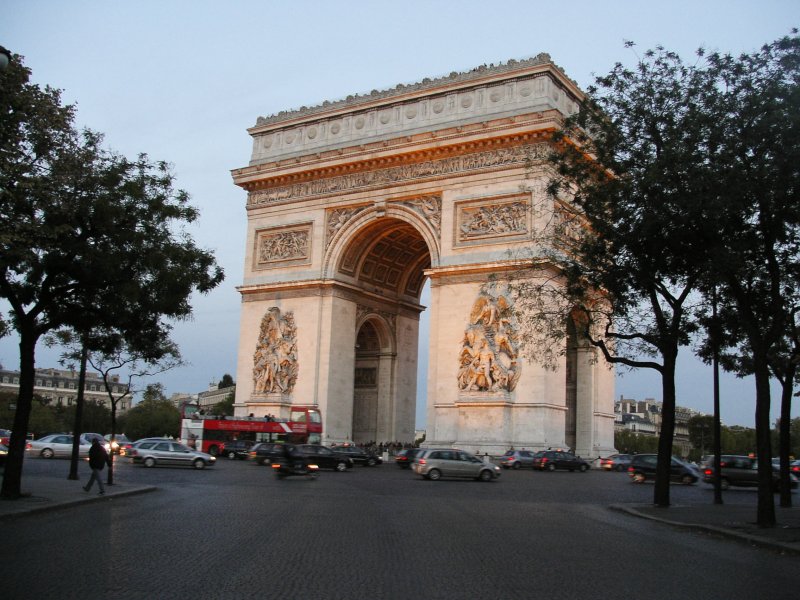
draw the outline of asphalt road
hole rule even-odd
[[[532,599],[744,598],[767,597],[771,599],[795,598],[797,558],[628,516],[607,509],[611,503],[651,503],[653,485],[635,485],[623,474],[592,471],[587,473],[506,471],[497,482],[451,481],[428,482],[390,464],[375,468],[358,467],[347,473],[324,471],[316,481],[299,478],[277,481],[267,467],[223,459],[212,469],[164,468],[149,469],[118,463],[117,480],[158,486],[160,491],[26,517],[3,523],[0,547],[3,597],[107,599],[170,598],[303,598]],[[703,485],[672,487],[672,504],[712,501],[710,487]],[[69,472],[66,460],[26,460],[25,470],[51,469]],[[755,504],[755,491],[726,492],[725,502]]]

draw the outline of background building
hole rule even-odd
[[[656,437],[660,435],[662,418],[662,403],[648,397],[643,400],[626,399],[622,396],[615,402],[615,431],[629,431],[641,435]],[[689,436],[688,422],[691,417],[702,413],[689,408],[675,406],[674,454],[683,456],[687,455],[691,447]]]
[[[48,401],[53,405],[71,406],[77,399],[79,375],[78,371],[49,368],[35,369],[35,379],[34,394]],[[84,396],[86,400],[99,402],[111,409],[111,404],[101,374],[87,371],[84,389]],[[20,372],[0,368],[0,391],[18,393]],[[127,386],[119,382],[119,375],[110,376],[111,390],[115,398],[127,392]],[[124,411],[131,407],[132,397],[126,397],[117,404],[117,411]]]

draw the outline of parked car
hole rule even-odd
[[[284,456],[283,444],[267,442],[260,442],[251,447],[248,453],[250,460],[252,460],[263,466],[270,466],[276,458]]]
[[[756,459],[748,456],[740,455],[720,455],[720,483],[721,489],[726,490],[731,486],[746,487],[758,487],[758,464]],[[780,492],[780,480],[779,467],[772,462],[771,467],[772,471],[773,491]],[[703,482],[714,484],[714,468],[713,463],[703,470]],[[793,490],[798,487],[798,479],[790,473],[790,486]]]
[[[339,454],[343,454],[351,458],[355,464],[360,464],[364,466],[374,466],[382,464],[383,461],[381,457],[375,453],[356,446],[337,446],[331,449]]]
[[[412,467],[415,473],[429,480],[438,480],[442,477],[449,477],[472,478],[482,481],[489,481],[499,478],[501,474],[500,466],[485,462],[479,458],[465,451],[453,449],[425,449],[415,457]]]
[[[5,444],[0,444],[0,466],[4,466],[5,464],[6,457],[8,453],[8,448]]]
[[[534,454],[532,451],[524,450],[509,450],[499,460],[501,467],[506,468],[519,469],[523,467],[532,467]]]
[[[633,455],[625,454],[614,454],[602,459],[601,457],[600,464],[601,469],[608,471],[619,471],[617,472],[627,471]]]
[[[71,456],[73,443],[73,436],[69,434],[50,434],[30,443],[29,451],[36,453],[44,458],[63,457]],[[86,457],[91,446],[91,441],[82,434],[79,443],[79,456]]]
[[[577,456],[571,453],[559,450],[538,451],[533,458],[533,469],[553,471],[559,469],[573,471],[578,470],[582,472],[589,470],[590,466],[588,462]]]
[[[248,459],[250,448],[257,442],[250,440],[233,440],[225,443],[223,453],[228,458],[232,460],[237,459]]]
[[[129,451],[129,455],[133,464],[141,464],[147,467],[153,467],[157,465],[174,466],[192,466],[198,470],[215,464],[216,457],[194,450],[178,442],[167,440],[139,440]]]
[[[348,456],[339,453],[325,446],[312,444],[300,444],[295,446],[299,452],[303,454],[310,463],[317,464],[320,469],[333,469],[337,471],[342,472],[352,468],[354,464],[353,460]]]
[[[412,466],[415,456],[424,450],[424,448],[403,448],[395,456],[395,464],[401,468],[408,469]]]
[[[631,463],[628,469],[628,473],[634,483],[642,483],[647,480],[655,480],[657,464],[657,454],[637,454],[632,457]],[[671,457],[670,474],[670,480],[688,485],[696,483],[700,477],[699,471],[693,466],[673,456]]]

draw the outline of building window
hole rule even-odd
[[[4,376],[3,379],[3,383],[9,383],[9,378],[6,376]]]
[[[41,387],[42,385],[42,380],[38,379],[36,381],[36,386]]]
[[[19,382],[19,379],[16,377],[13,378],[13,383],[16,384],[20,383]]]

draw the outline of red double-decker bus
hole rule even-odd
[[[208,416],[195,413],[189,418],[182,419],[181,438],[183,442],[199,450],[216,456],[224,451],[226,443],[235,440],[249,440],[255,442],[321,443],[322,435],[321,412],[316,408],[301,406],[292,406],[289,420],[270,417],[247,417],[243,418]],[[185,416],[189,416],[189,411],[185,411]]]

